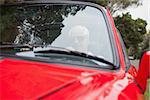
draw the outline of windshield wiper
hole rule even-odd
[[[0,47],[1,52],[15,51],[17,52],[24,51],[32,51],[35,46],[36,48],[36,46],[25,44],[21,44],[7,43],[2,43],[1,42]]]
[[[19,51],[33,51],[34,48],[39,47],[43,47],[46,45],[42,45],[30,44],[21,44],[7,43],[2,43],[1,41],[0,46],[0,50],[3,52],[12,50]]]
[[[48,47],[39,49],[40,50],[36,49],[38,50],[34,50],[35,55],[41,54],[39,55],[43,54],[46,55],[44,54],[52,53],[63,54],[77,56],[90,59],[98,61],[104,63],[108,65],[111,65],[112,67],[112,69],[116,69],[116,66],[112,63],[108,61],[103,58],[92,55],[85,53],[81,52],[68,49],[59,47],[49,46]]]
[[[44,54],[44,55],[48,53],[52,53],[63,54],[77,56],[90,59],[98,61],[112,66],[112,69],[116,69],[116,66],[112,63],[103,58],[95,56],[96,55],[92,55],[85,53],[77,51],[64,48],[60,47],[58,47],[47,45],[39,45],[33,44],[35,45],[23,44],[25,45],[21,44],[1,44],[0,46],[0,50],[14,49],[18,51],[32,51],[36,54],[34,55]]]
[[[22,48],[27,48],[32,49],[38,47],[46,47],[46,45],[32,44],[18,44],[6,42],[0,42],[0,49],[9,49]]]

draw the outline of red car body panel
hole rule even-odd
[[[150,76],[150,51],[147,52],[143,54],[145,55],[142,55],[146,57],[142,57],[145,59],[142,59],[139,65],[139,69],[136,79],[137,81],[145,92],[147,84],[147,80]]]
[[[1,90],[2,91],[1,96],[3,98],[9,98],[7,97],[14,98],[35,98],[49,91],[49,92],[54,90],[66,84],[68,84],[73,81],[76,81],[80,75],[83,70],[76,70],[59,65],[47,64],[42,64],[40,63],[17,60],[7,59],[5,59],[0,63],[1,67],[1,87],[2,85]],[[85,71],[92,72],[92,70],[89,70],[89,71],[85,69]]]
[[[0,61],[1,76],[0,74],[1,86],[1,94],[1,99],[25,99],[45,99],[66,100],[70,99],[74,100],[79,99],[83,100],[87,100],[87,98],[90,98],[90,100],[95,99],[109,99],[113,97],[114,98],[127,99],[133,99],[137,98],[137,95],[141,95],[142,94],[134,82],[134,79],[130,74],[126,73],[122,78],[122,75],[118,74],[120,72],[111,72],[103,70],[96,70],[88,68],[83,68],[72,66],[55,64],[51,64],[36,62],[19,60],[9,59],[4,59]],[[133,94],[129,97],[127,96],[131,94]],[[132,88],[134,88],[133,92]]]

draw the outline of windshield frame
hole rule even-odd
[[[108,30],[108,34],[109,38],[112,51],[113,62],[112,63],[118,68],[120,68],[119,58],[118,54],[119,56],[118,52],[117,47],[115,42],[114,33],[110,23],[106,14],[106,12],[103,7],[97,4],[88,2],[78,1],[62,0],[43,0],[45,1],[41,0],[31,1],[33,0],[29,1],[23,1],[12,4],[1,4],[1,6],[9,6],[7,7],[12,6],[31,6],[29,5],[34,6],[41,5],[39,6],[46,5],[64,5],[68,4],[69,5],[73,5],[77,4],[80,5],[84,5],[96,8],[101,11],[102,14],[106,23],[107,29]]]

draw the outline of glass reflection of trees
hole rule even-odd
[[[69,14],[74,15],[79,11],[85,9],[85,6],[83,5],[47,5],[43,6],[33,6],[15,7],[5,7],[1,6],[0,11],[1,15],[0,24],[0,35],[1,37],[0,42],[6,42],[20,44],[51,44],[61,33],[61,31],[64,26],[62,22]]]

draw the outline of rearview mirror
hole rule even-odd
[[[137,83],[139,83],[140,86],[143,91],[147,90],[146,89],[147,79],[150,78],[150,51],[146,51],[148,52],[144,52],[140,60],[139,68],[136,79]]]

